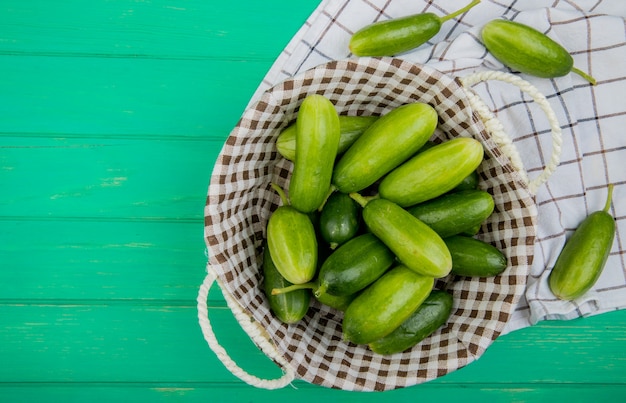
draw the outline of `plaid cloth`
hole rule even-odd
[[[570,319],[626,308],[626,169],[624,165],[626,158],[626,96],[626,2],[607,0],[553,0],[548,8],[543,0],[484,0],[468,12],[444,24],[437,35],[418,49],[396,56],[404,60],[429,66],[448,75],[460,77],[482,70],[510,71],[487,52],[480,40],[480,26],[493,19],[503,18],[531,25],[563,45],[573,56],[575,66],[597,78],[597,85],[593,87],[574,73],[555,79],[544,79],[520,75],[539,89],[549,100],[562,126],[563,142],[560,166],[535,197],[538,213],[534,254],[524,293],[502,333],[526,327],[547,319]],[[354,57],[349,53],[348,44],[351,34],[368,23],[427,11],[442,16],[463,7],[469,0],[324,0],[317,8],[280,55],[260,85],[250,104],[255,102],[272,86],[322,63]],[[548,288],[547,278],[568,236],[589,213],[603,208],[609,182],[615,185],[611,213],[616,219],[617,231],[612,250],[602,275],[592,290],[572,303],[556,300]],[[543,169],[551,153],[550,127],[542,111],[518,90],[505,83],[488,82],[476,85],[474,89],[494,112],[514,141],[531,178]]]

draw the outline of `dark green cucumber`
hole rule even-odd
[[[360,206],[347,194],[339,192],[334,192],[329,197],[323,206],[319,219],[319,231],[321,236],[330,246],[333,249],[353,238],[359,232],[361,220]]]
[[[305,289],[299,290],[289,293],[277,295],[272,295],[273,288],[281,288],[293,285],[283,277],[276,268],[273,262],[270,251],[266,244],[264,249],[263,264],[263,273],[264,277],[263,284],[263,289],[269,303],[271,310],[278,319],[287,324],[292,324],[301,320],[306,314],[309,307],[311,296],[310,290]]]
[[[480,0],[474,0],[470,4],[459,10],[444,17],[440,17],[432,13],[422,13],[394,19],[376,22],[359,30],[352,35],[349,45],[350,51],[357,56],[393,56],[416,48],[425,43],[439,32],[443,23],[465,12],[480,2]]]
[[[430,294],[411,316],[407,319],[396,329],[386,336],[376,341],[369,343],[369,348],[376,353],[386,355],[402,352],[411,348],[429,336],[445,324],[451,315],[453,300],[452,295],[444,291],[438,290],[433,290]]]
[[[507,258],[499,249],[490,244],[475,238],[459,235],[455,235],[444,239],[452,258],[452,273],[463,276],[478,277],[490,277],[495,276],[503,272],[507,266]]]
[[[389,248],[373,234],[367,233],[351,239],[333,252],[323,263],[317,278],[319,286],[314,292],[316,297],[326,293],[338,296],[351,295],[363,289],[377,279],[392,266],[396,257]]]
[[[466,190],[473,190],[478,188],[479,180],[479,175],[477,171],[474,171],[467,176],[454,188],[453,188],[451,192],[461,191]]]
[[[418,154],[392,171],[380,182],[379,189],[380,196],[396,203],[404,207],[411,206],[437,197],[451,190],[479,166],[483,159],[484,151],[482,144],[473,138],[454,138]]]
[[[306,213],[314,211],[320,207],[329,193],[334,163],[337,155],[340,133],[339,123],[337,111],[331,101],[321,95],[314,94],[308,96],[303,100],[298,112],[296,123],[296,136],[299,146],[296,150],[296,157],[289,187],[289,196],[292,207]]]
[[[370,126],[338,160],[334,168],[333,177],[333,184],[341,191],[345,193],[361,191],[374,183],[384,175],[403,162],[420,149],[433,134],[438,122],[437,112],[430,105],[423,103],[411,103],[396,108],[380,118]]]
[[[481,35],[484,45],[492,55],[506,66],[523,73],[543,78],[551,78],[564,76],[571,72],[575,72],[594,85],[596,81],[593,77],[574,67],[572,57],[565,48],[541,32],[527,25],[502,19],[497,19],[489,22],[482,27]]]
[[[422,276],[404,266],[400,265],[391,269],[363,291],[353,300],[345,311],[342,326],[345,340],[358,344],[367,344],[375,341],[389,334],[399,326],[420,306],[430,293],[434,284],[434,278],[427,276]]]
[[[482,190],[466,190],[453,193],[448,193],[431,200],[421,203],[409,208],[408,211],[413,215],[429,226],[442,237],[447,237],[453,235],[462,233],[473,229],[491,215],[494,209],[494,203],[492,195]]]
[[[288,281],[294,284],[300,284],[308,282],[314,277],[317,269],[318,247],[317,238],[314,226],[309,216],[288,205],[286,195],[278,186],[272,185],[281,195],[283,205],[277,208],[271,215],[268,221],[266,238],[273,261],[280,274]]]
[[[396,256],[404,265],[420,274],[437,278],[444,277],[451,271],[452,261],[449,251],[441,237],[427,225],[395,203],[385,199],[374,199],[369,201],[357,194],[350,194],[355,200],[364,206],[362,214],[365,223],[371,232],[379,238]]]
[[[346,151],[356,140],[372,123],[379,118],[376,116],[351,116],[339,115],[340,137],[337,153],[339,155]],[[277,139],[276,144],[278,152],[285,158],[292,161],[295,161],[297,144],[296,137],[296,124],[291,124],[280,133]]]
[[[590,289],[597,281],[602,272],[607,260],[614,240],[616,228],[615,220],[608,212],[611,202],[613,187],[612,183],[608,189],[608,196],[603,210],[594,212],[585,218],[566,242],[549,276],[549,286],[554,295],[563,300],[572,300],[578,298]]]

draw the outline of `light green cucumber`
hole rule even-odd
[[[595,86],[596,80],[588,74],[573,66],[573,58],[564,47],[543,33],[525,24],[501,19],[495,19],[484,25],[481,31],[482,42],[490,53],[508,67],[523,73],[542,78],[551,78],[564,76],[571,72],[575,72]]]
[[[472,138],[454,138],[418,154],[392,171],[380,182],[379,189],[380,196],[396,203],[403,207],[411,206],[437,197],[453,189],[479,166],[484,156],[484,149],[480,142]]]
[[[392,332],[399,326],[420,306],[430,293],[434,284],[434,278],[427,276],[422,276],[402,265],[399,265],[391,269],[358,295],[345,310],[342,324],[344,339],[356,344],[366,344],[376,341]]]
[[[413,103],[403,105],[392,110],[380,118],[369,127],[339,159],[335,166],[333,174],[333,185],[343,193],[358,192],[373,184],[387,173],[399,165],[420,149],[433,134],[438,122],[437,112],[430,105],[423,103]]]
[[[351,116],[339,115],[340,133],[340,138],[337,153],[339,155],[352,145],[356,140],[372,123],[379,118],[376,116]],[[296,124],[291,124],[284,129],[279,135],[276,141],[277,150],[283,157],[291,161],[295,161],[297,144],[296,137]]]
[[[288,205],[284,191],[277,186],[273,185],[281,196],[283,204],[270,215],[267,226],[267,241],[269,250],[277,270],[286,280],[293,284],[300,284],[308,282],[315,276],[317,268],[318,248],[317,238],[314,226],[309,216]]]
[[[427,225],[400,206],[388,200],[380,198],[368,201],[357,193],[350,195],[364,206],[362,214],[365,223],[371,232],[393,251],[399,261],[417,273],[436,278],[444,277],[449,273],[452,267],[452,259],[447,247],[441,237]]]
[[[339,121],[337,112],[331,101],[321,95],[315,94],[306,97],[302,102],[296,119],[296,139],[300,146],[296,150],[296,157],[289,187],[289,196],[292,207],[302,212],[309,213],[319,208],[323,203],[329,192],[334,164],[337,155],[340,133]]]
[[[411,348],[429,336],[445,324],[451,315],[453,300],[452,295],[442,290],[433,290],[423,303],[419,306],[415,312],[396,329],[386,336],[369,344],[369,348],[376,353],[384,355],[388,355],[405,351]]]
[[[350,51],[357,56],[393,56],[416,48],[425,43],[439,32],[443,23],[458,16],[478,4],[481,0],[475,0],[461,9],[446,16],[440,17],[433,13],[425,13],[415,14],[404,17],[376,22],[364,27],[353,34],[349,44]]]
[[[615,219],[608,212],[611,202],[613,187],[612,183],[608,188],[608,196],[603,210],[594,212],[585,218],[566,242],[558,257],[549,277],[549,286],[554,295],[561,300],[573,300],[583,295],[596,283],[602,272],[607,260],[614,240],[616,229]]]

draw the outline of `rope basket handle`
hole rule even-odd
[[[279,364],[284,374],[278,379],[262,379],[250,374],[237,365],[218,341],[209,320],[207,300],[211,287],[215,282],[223,290],[213,268],[208,264],[207,274],[199,290],[197,300],[198,320],[205,339],[218,358],[231,373],[246,383],[257,388],[270,389],[280,389],[291,383],[295,378],[295,373],[290,365],[264,333],[264,329],[249,317],[238,302],[227,292],[223,291],[222,293],[230,309],[243,329],[262,351],[267,356]]]
[[[512,165],[519,173],[532,195],[536,194],[538,188],[546,182],[556,169],[560,162],[562,139],[561,127],[553,110],[546,98],[538,89],[528,82],[513,74],[496,71],[481,71],[459,79],[466,91],[472,109],[476,111],[482,120],[486,129],[491,135],[502,151],[510,160]],[[511,139],[506,133],[501,123],[478,95],[468,88],[474,85],[488,80],[495,80],[504,82],[514,85],[533,99],[544,112],[550,124],[552,139],[552,153],[550,159],[540,174],[534,180],[529,180],[527,173],[518,151]]]

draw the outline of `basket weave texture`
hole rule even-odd
[[[465,366],[481,356],[503,330],[524,290],[532,261],[536,222],[536,205],[520,175],[497,145],[467,101],[467,91],[458,80],[430,68],[391,58],[361,58],[354,60],[333,61],[316,67],[281,83],[264,93],[259,100],[248,108],[226,141],[213,170],[205,210],[205,235],[210,261],[224,292],[234,297],[251,319],[264,328],[267,336],[292,367],[300,380],[331,388],[366,391],[398,389],[434,379]],[[482,227],[479,238],[492,244],[504,252],[509,264],[505,272],[493,278],[468,278],[451,275],[436,282],[436,288],[447,290],[454,298],[452,314],[447,324],[409,351],[387,356],[378,355],[363,347],[342,341],[341,313],[313,301],[306,317],[295,325],[285,325],[273,316],[262,290],[262,247],[268,218],[281,202],[270,184],[275,182],[287,190],[292,164],[277,153],[275,142],[280,131],[295,120],[301,100],[315,92],[331,100],[341,115],[382,115],[401,105],[412,102],[426,102],[437,110],[440,122],[433,139],[442,140],[458,137],[474,137],[485,147],[485,160],[479,169],[480,187],[494,196],[495,211]]]

